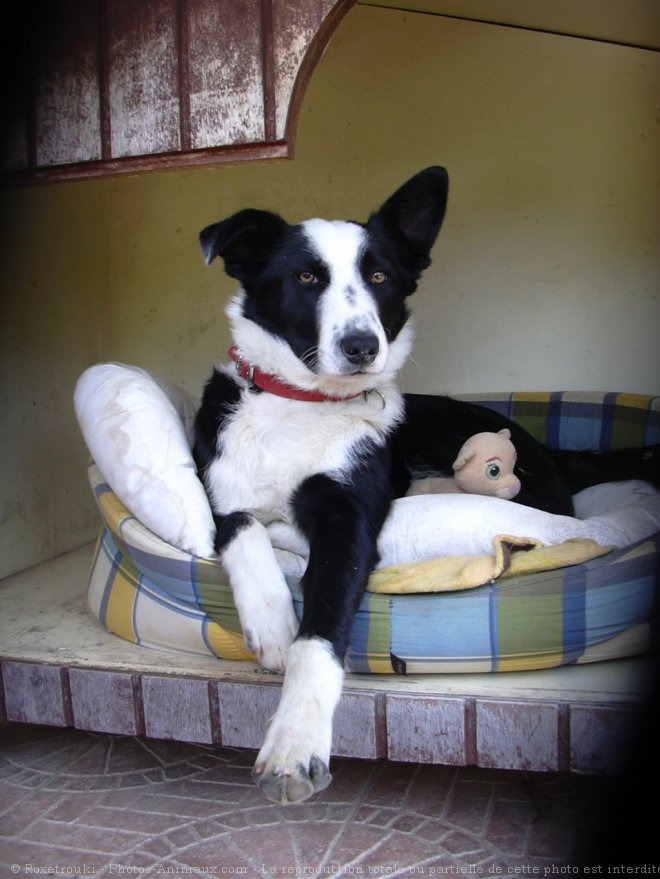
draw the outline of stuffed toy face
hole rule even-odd
[[[510,439],[510,431],[505,428],[496,433],[488,432],[478,433],[469,438],[460,450],[453,466],[455,483],[463,492],[475,494],[493,496],[504,499],[511,499],[519,493],[521,487],[520,482],[513,472],[516,460],[516,451]]]

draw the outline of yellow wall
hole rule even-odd
[[[227,341],[222,308],[233,287],[218,265],[205,269],[196,243],[199,228],[244,206],[274,208],[293,221],[313,215],[362,219],[404,179],[429,163],[445,163],[451,174],[450,208],[432,267],[412,302],[419,326],[415,358],[403,375],[406,390],[456,392],[508,389],[601,389],[657,393],[660,368],[658,281],[659,138],[655,104],[660,73],[660,58],[651,52],[573,38],[358,5],[345,18],[315,74],[303,105],[295,161],[248,164],[20,189],[5,195],[3,215],[1,389],[3,432],[0,574],[14,571],[91,540],[98,525],[85,474],[86,453],[73,416],[71,397],[76,378],[87,365],[100,360],[120,360],[155,370],[198,392],[214,360],[223,359]]]

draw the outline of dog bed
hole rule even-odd
[[[354,672],[391,673],[484,672],[543,668],[631,656],[647,651],[652,644],[656,613],[660,535],[660,495],[645,482],[597,486],[576,497],[577,518],[554,516],[495,498],[449,495],[404,498],[396,502],[380,539],[381,565],[374,574],[356,615],[348,655],[349,668]],[[87,370],[76,385],[75,409],[92,458],[88,475],[102,517],[102,529],[94,556],[88,591],[90,609],[106,629],[130,641],[155,648],[241,660],[252,659],[244,646],[239,620],[223,568],[212,556],[213,522],[207,499],[195,473],[189,444],[197,401],[181,389],[138,368],[105,363]],[[602,450],[660,442],[660,398],[641,395],[564,392],[472,395],[468,399],[501,411],[551,448]],[[291,530],[276,524],[270,534],[300,617],[303,606],[297,580],[305,565],[304,550]]]

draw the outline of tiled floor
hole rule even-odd
[[[307,804],[283,807],[265,802],[249,779],[253,752],[132,737],[121,737],[8,723],[0,731],[0,875],[133,875],[362,876],[513,875],[584,875],[582,864],[601,867],[603,875],[620,863],[642,863],[648,854],[619,827],[612,847],[603,831],[619,821],[618,801],[628,814],[634,810],[630,789],[611,779],[349,760],[333,761],[334,784]]]

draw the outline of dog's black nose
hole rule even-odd
[[[379,351],[379,344],[378,339],[373,333],[359,333],[355,332],[344,336],[341,341],[341,348],[348,361],[352,364],[358,366],[366,366],[373,362],[377,356]]]

